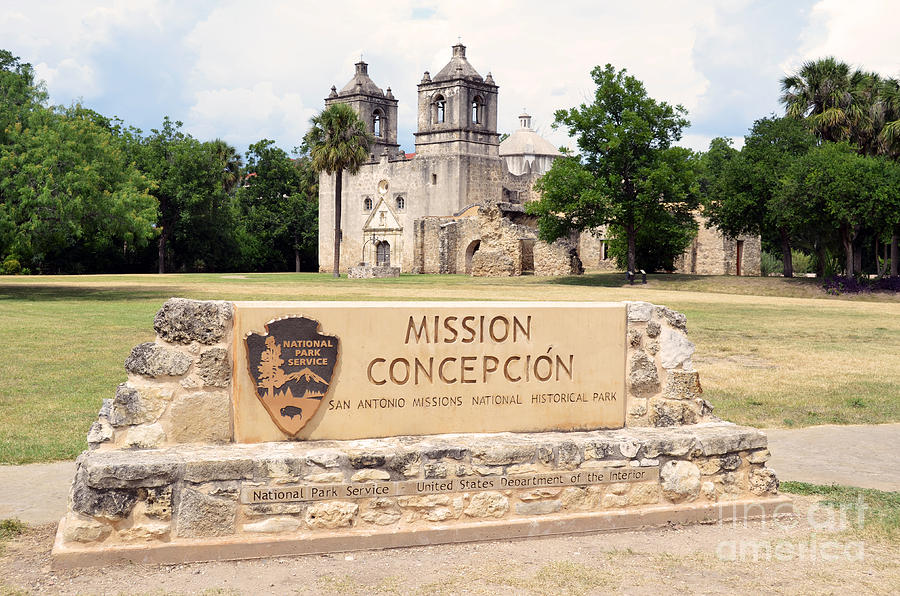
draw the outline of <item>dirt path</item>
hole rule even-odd
[[[812,533],[808,517],[812,499],[796,498],[797,514],[791,518],[749,523],[695,526],[497,542],[475,543],[303,557],[166,566],[117,565],[102,568],[52,572],[48,565],[53,532],[51,524],[35,528],[7,545],[0,559],[0,594],[186,594],[321,594],[358,595],[381,594],[600,594],[615,591],[627,594],[692,593],[723,594],[746,593],[834,594],[855,593],[889,593],[900,584],[900,553],[896,546],[863,541],[852,536]],[[822,521],[821,509],[811,519]]]

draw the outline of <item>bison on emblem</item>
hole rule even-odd
[[[339,341],[337,337],[318,333],[319,322],[305,317],[289,317],[270,322],[266,326],[266,333],[249,333],[245,340],[250,374],[254,382],[257,397],[280,429],[290,436],[295,436],[315,414],[328,390],[337,361]]]

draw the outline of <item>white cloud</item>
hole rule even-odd
[[[55,96],[80,97],[89,97],[96,96],[100,91],[95,70],[90,64],[80,64],[71,58],[67,58],[57,63],[55,68],[50,66],[45,62],[37,63],[34,67],[37,78],[46,82],[48,89],[52,91]]]
[[[869,0],[853,2],[838,0],[822,0],[813,7],[810,23],[803,35],[803,43],[798,52],[784,63],[785,72],[793,72],[798,70],[803,61],[832,55],[854,66],[878,72],[886,76],[900,76],[900,38],[896,30],[898,6],[895,0]]]

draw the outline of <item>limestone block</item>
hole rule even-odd
[[[358,504],[349,502],[337,501],[316,502],[309,506],[306,511],[305,518],[307,525],[311,528],[331,529],[343,527],[350,527],[359,509]]]
[[[238,505],[236,500],[221,498],[204,494],[196,490],[185,487],[181,492],[178,507],[176,527],[176,534],[180,537],[203,537],[226,536],[235,533],[235,522]]]
[[[87,441],[91,449],[97,448],[102,443],[111,441],[113,437],[113,428],[105,417],[104,417],[92,423],[87,436]]]
[[[387,465],[390,469],[398,473],[407,478],[418,476],[421,468],[421,455],[416,452],[410,452],[393,455],[389,458]]]
[[[371,500],[363,506],[360,516],[366,522],[377,525],[391,525],[399,521],[402,514],[395,500],[388,498],[377,498]]]
[[[542,445],[537,448],[537,459],[542,463],[547,465],[551,464],[554,458],[554,453],[553,448],[545,445]]]
[[[730,452],[744,451],[767,448],[767,439],[765,434],[757,430],[751,430],[731,425],[721,425],[715,424],[710,426],[702,425],[697,426],[695,431],[701,447],[703,455],[723,455]]]
[[[768,449],[762,449],[753,451],[748,455],[747,460],[751,464],[761,464],[766,462],[770,457],[770,453]]]
[[[672,327],[686,332],[686,316],[682,313],[675,311],[663,306],[657,306],[656,309],[657,314],[665,320]]]
[[[608,485],[607,490],[608,494],[619,495],[625,495],[628,491],[630,487],[628,483],[616,483]]]
[[[230,442],[233,437],[230,399],[226,391],[197,391],[195,392],[184,392],[173,402],[165,419],[169,440],[179,443],[219,443]]]
[[[560,501],[564,509],[585,510],[596,509],[599,505],[602,494],[602,487],[591,486],[593,487],[568,487],[561,492]]]
[[[727,471],[732,471],[737,469],[741,465],[742,461],[741,456],[735,453],[731,453],[726,455],[725,457],[721,458],[721,468]]]
[[[344,476],[343,472],[321,472],[323,473],[313,474],[305,476],[304,480],[313,483],[344,483]]]
[[[130,527],[120,530],[117,535],[119,539],[125,542],[150,542],[158,540],[163,540],[169,536],[171,529],[171,523],[155,521],[145,521],[136,523]]]
[[[653,426],[661,427],[676,426],[684,424],[684,405],[681,401],[658,398],[651,398],[649,401],[649,420]]]
[[[632,393],[638,396],[645,396],[653,394],[659,391],[659,378],[655,362],[646,353],[641,350],[636,350],[631,356],[629,360],[629,381]]]
[[[507,475],[534,474],[545,472],[546,470],[535,464],[519,464],[517,465],[512,465],[507,467]]]
[[[76,461],[79,471],[76,477],[81,478],[89,487],[97,489],[162,487],[171,484],[180,478],[182,465],[177,456],[159,457],[155,452],[127,451],[107,451],[103,452],[85,452]]]
[[[170,298],[158,312],[154,320],[154,328],[159,337],[169,342],[187,344],[195,341],[203,344],[210,345],[224,340],[229,329],[232,316],[232,306],[230,302],[220,301],[201,301],[178,298]]]
[[[541,500],[550,498],[554,498],[560,495],[563,489],[557,488],[541,488],[524,492],[519,494],[518,497],[521,501],[529,502],[527,501]]]
[[[137,500],[137,491],[124,489],[98,489],[92,488],[86,484],[82,473],[77,473],[70,495],[70,504],[72,511],[88,516],[113,520],[125,518],[130,514]]]
[[[147,516],[165,521],[171,519],[172,507],[172,486],[143,489],[140,493],[143,500],[142,507],[142,513]]]
[[[477,277],[508,277],[516,275],[516,268],[513,260],[507,252],[503,250],[483,248],[475,253],[472,258],[472,264],[471,275]]]
[[[709,458],[695,462],[702,475],[712,475],[717,473],[721,470],[722,464],[721,458]]]
[[[630,329],[627,334],[627,339],[628,345],[634,348],[637,348],[641,346],[643,335],[641,332],[635,329]]]
[[[581,448],[573,442],[562,442],[558,448],[558,466],[564,469],[574,469],[585,460]]]
[[[660,479],[665,497],[677,502],[685,499],[692,500],[698,496],[701,484],[699,468],[691,462],[674,460],[666,463],[660,470]]]
[[[242,510],[245,516],[250,517],[300,514],[304,512],[307,504],[302,502],[291,502],[287,503],[255,504],[244,505]]]
[[[622,457],[631,459],[636,457],[638,452],[640,449],[640,444],[635,441],[622,441],[618,443],[618,449]]]
[[[317,449],[306,452],[306,461],[307,465],[315,465],[324,468],[335,468],[341,466],[344,458],[342,453],[337,450],[329,449]]]
[[[390,476],[388,472],[382,470],[372,469],[362,469],[353,474],[351,478],[351,482],[358,483],[373,481],[386,481],[390,480]]]
[[[147,387],[136,388],[127,383],[123,383],[117,386],[115,397],[111,402],[109,408],[109,421],[112,426],[117,427],[142,424],[155,422],[165,410],[173,395],[173,388]]]
[[[647,323],[646,332],[647,337],[652,338],[656,338],[660,335],[661,329],[660,324],[656,321],[651,320]]]
[[[424,466],[424,474],[426,479],[446,478],[448,474],[447,466],[442,462],[435,462],[433,463],[426,463]]]
[[[692,369],[692,358],[695,348],[694,344],[688,340],[685,334],[678,330],[667,327],[662,329],[660,336],[660,349],[659,353],[661,365],[666,369],[671,369],[681,366],[686,370]]]
[[[275,517],[242,525],[243,532],[258,533],[276,534],[297,531],[302,525],[301,520],[294,517]]]
[[[476,518],[492,517],[497,518],[503,517],[509,511],[509,500],[506,496],[499,492],[494,491],[478,492],[473,497],[464,511],[465,515]]]
[[[535,454],[535,446],[533,445],[498,442],[496,445],[480,446],[472,449],[472,462],[490,466],[501,466],[513,464],[527,463],[533,461]]]
[[[424,495],[420,496],[403,496],[398,498],[398,503],[401,507],[415,509],[427,509],[442,506],[446,506],[450,504],[450,497],[447,495]]]
[[[102,541],[111,534],[112,527],[105,523],[99,522],[93,519],[72,513],[68,513],[65,518],[63,534],[63,538],[65,542],[71,542],[92,543]]]
[[[558,512],[562,507],[562,502],[559,500],[541,500],[529,502],[520,502],[516,504],[516,513],[519,515],[529,516],[530,515],[544,515]]]
[[[618,508],[625,507],[628,501],[626,496],[622,495],[608,494],[603,497],[601,504],[602,508],[607,509],[614,508]]]
[[[656,306],[647,302],[637,302],[627,302],[627,318],[628,322],[649,322],[656,309]]]
[[[700,451],[697,440],[693,434],[684,433],[679,429],[665,430],[670,435],[662,435],[655,439],[646,441],[643,448],[643,455],[648,458],[655,458],[662,456],[682,457]]]
[[[200,353],[196,368],[198,375],[205,386],[227,387],[231,379],[231,365],[228,358],[228,353],[226,349],[222,348],[211,348]]]
[[[755,495],[776,494],[778,489],[779,483],[775,474],[770,468],[754,468],[749,475],[749,484],[750,492]]]
[[[707,499],[712,501],[716,501],[716,488],[714,483],[709,481],[704,481],[701,485],[701,494]]]
[[[137,449],[147,449],[156,448],[163,444],[166,439],[166,434],[162,426],[158,423],[154,423],[129,427],[122,442],[123,447]]]
[[[663,393],[663,396],[668,399],[678,399],[682,400],[695,399],[699,398],[702,393],[702,389],[699,379],[699,375],[698,371],[668,370],[666,376],[666,381]]]
[[[634,484],[627,496],[627,504],[633,506],[659,503],[662,496],[662,491],[659,483],[655,482]]]
[[[641,418],[647,415],[647,399],[633,399],[628,411],[628,416],[631,418]]]
[[[224,481],[240,479],[252,479],[257,468],[254,462],[245,458],[228,457],[225,453],[214,455],[186,463],[183,477],[186,481],[194,483],[202,483],[216,481]],[[263,474],[271,478],[268,465],[270,461],[264,461],[258,466],[264,470]]]
[[[185,375],[194,360],[188,355],[170,348],[150,342],[146,342],[134,347],[125,362],[125,368],[129,373],[151,377],[178,376]]]
[[[384,466],[386,462],[386,454],[377,451],[355,450],[347,453],[349,463],[354,469],[369,468],[376,468]]]

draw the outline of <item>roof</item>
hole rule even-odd
[[[353,78],[342,88],[338,94],[342,96],[357,93],[363,93],[369,95],[383,96],[384,92],[376,85],[368,75],[367,70],[367,63],[361,61],[355,64],[356,70]]]
[[[461,79],[459,78],[481,82],[485,81],[482,77],[471,65],[468,61],[465,55],[465,46],[460,43],[453,46],[453,54],[450,61],[434,76],[433,81],[437,82],[457,79]]]
[[[522,155],[549,155],[556,156],[561,155],[560,151],[549,141],[539,135],[529,126],[523,126],[500,143],[499,148],[499,152],[500,156]],[[523,114],[519,120],[530,125],[530,116]]]

